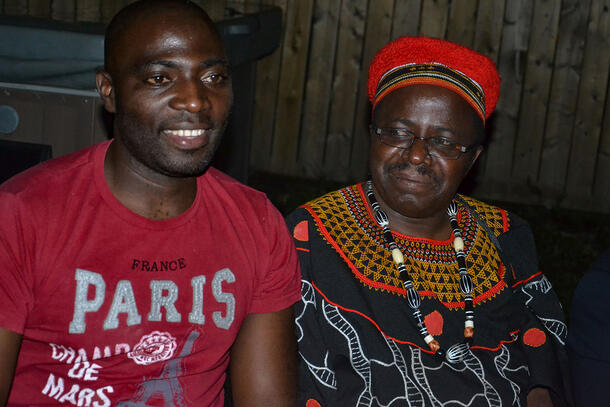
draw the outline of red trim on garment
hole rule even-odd
[[[308,211],[311,215],[318,226],[319,231],[324,237],[329,244],[331,244],[336,251],[343,259],[346,263],[359,280],[368,285],[373,287],[387,289],[391,291],[398,293],[404,293],[407,291],[391,286],[387,286],[387,288],[385,284],[375,282],[368,279],[361,274],[341,249],[337,243],[331,237],[324,226],[321,220],[314,211],[309,205],[306,204],[301,206]]]
[[[383,331],[380,327],[372,318],[361,312],[356,310],[344,307],[332,301],[319,289],[315,283],[311,282],[312,285],[317,292],[330,304],[347,312],[354,313],[361,316],[366,319],[375,326],[380,333],[385,337],[394,341],[398,343],[410,345],[420,349],[424,352],[430,354],[434,354],[434,352],[429,349],[426,349],[412,342],[408,341],[401,340],[388,335]],[[486,347],[480,346],[471,346],[471,349],[478,349],[492,351],[496,351],[500,349],[503,344],[511,343],[516,341],[516,338],[509,340],[501,340],[497,347],[493,348]],[[516,330],[509,333],[512,337],[513,336],[520,331]]]
[[[497,273],[498,277],[502,280],[504,280],[504,277],[506,273],[506,271],[505,267],[503,263],[500,263]]]
[[[509,225],[507,213],[504,209],[498,208],[502,216],[503,230],[504,234],[505,233],[508,231]]]
[[[296,251],[297,250],[305,252],[310,252],[310,250],[305,248],[296,247]]]
[[[473,298],[473,305],[481,303],[491,298],[506,286],[505,280],[500,280],[491,289],[484,293]],[[444,306],[450,309],[457,309],[465,307],[465,301],[451,302],[444,302],[439,300]],[[421,296],[436,298],[436,294],[431,291],[418,291]],[[406,290],[402,290],[401,294],[405,294]]]
[[[524,280],[519,281],[514,284],[513,284],[512,288],[514,288],[518,285],[523,284],[542,274],[542,273],[540,270],[539,272],[534,274],[528,278]]]

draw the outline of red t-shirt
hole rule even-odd
[[[24,335],[8,406],[48,406],[66,405],[91,406],[221,406],[229,350],[245,317],[250,313],[274,312],[288,307],[300,299],[300,274],[292,240],[281,216],[263,194],[242,185],[212,168],[199,178],[197,196],[190,209],[178,217],[155,222],[130,212],[113,196],[104,179],[103,164],[109,141],[79,152],[47,162],[6,182],[0,188],[0,326]]]

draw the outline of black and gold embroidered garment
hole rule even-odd
[[[381,229],[374,220],[361,183],[328,194],[304,205],[291,214],[288,219],[299,255],[303,274],[301,303],[297,306],[296,319],[301,359],[300,406],[491,406],[524,405],[528,389],[538,386],[551,388],[560,404],[564,391],[561,367],[564,356],[563,344],[567,333],[559,303],[547,279],[538,270],[531,231],[523,221],[501,209],[467,197],[460,197],[458,219],[465,243],[466,263],[474,284],[475,335],[471,350],[461,362],[451,364],[434,356],[422,339],[411,316],[403,288]],[[396,242],[405,256],[405,265],[422,299],[421,310],[428,330],[445,349],[463,340],[464,307],[452,237],[446,241],[420,239],[393,233]]]

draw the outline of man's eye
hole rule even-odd
[[[154,75],[146,79],[146,82],[152,85],[160,85],[169,82],[169,80],[166,76],[162,75]]]
[[[428,140],[428,142],[440,147],[453,147],[457,144],[452,141],[444,137],[434,137]]]
[[[410,132],[406,129],[394,128],[390,129],[388,129],[389,131],[387,132],[390,137],[397,138],[406,138],[411,137],[411,136]]]
[[[226,75],[218,73],[209,73],[202,77],[201,81],[206,84],[214,86],[215,85],[220,85],[224,83],[226,81],[227,77]]]

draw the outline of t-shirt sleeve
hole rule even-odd
[[[268,200],[263,221],[267,253],[262,254],[267,256],[266,269],[259,280],[258,287],[254,296],[250,311],[254,313],[263,313],[279,311],[288,307],[299,301],[301,293],[300,286],[300,269],[293,241],[283,218],[279,212]]]
[[[26,241],[23,211],[15,196],[11,194],[0,192],[0,319],[0,327],[22,334],[32,301],[32,283],[29,260],[30,241]]]

